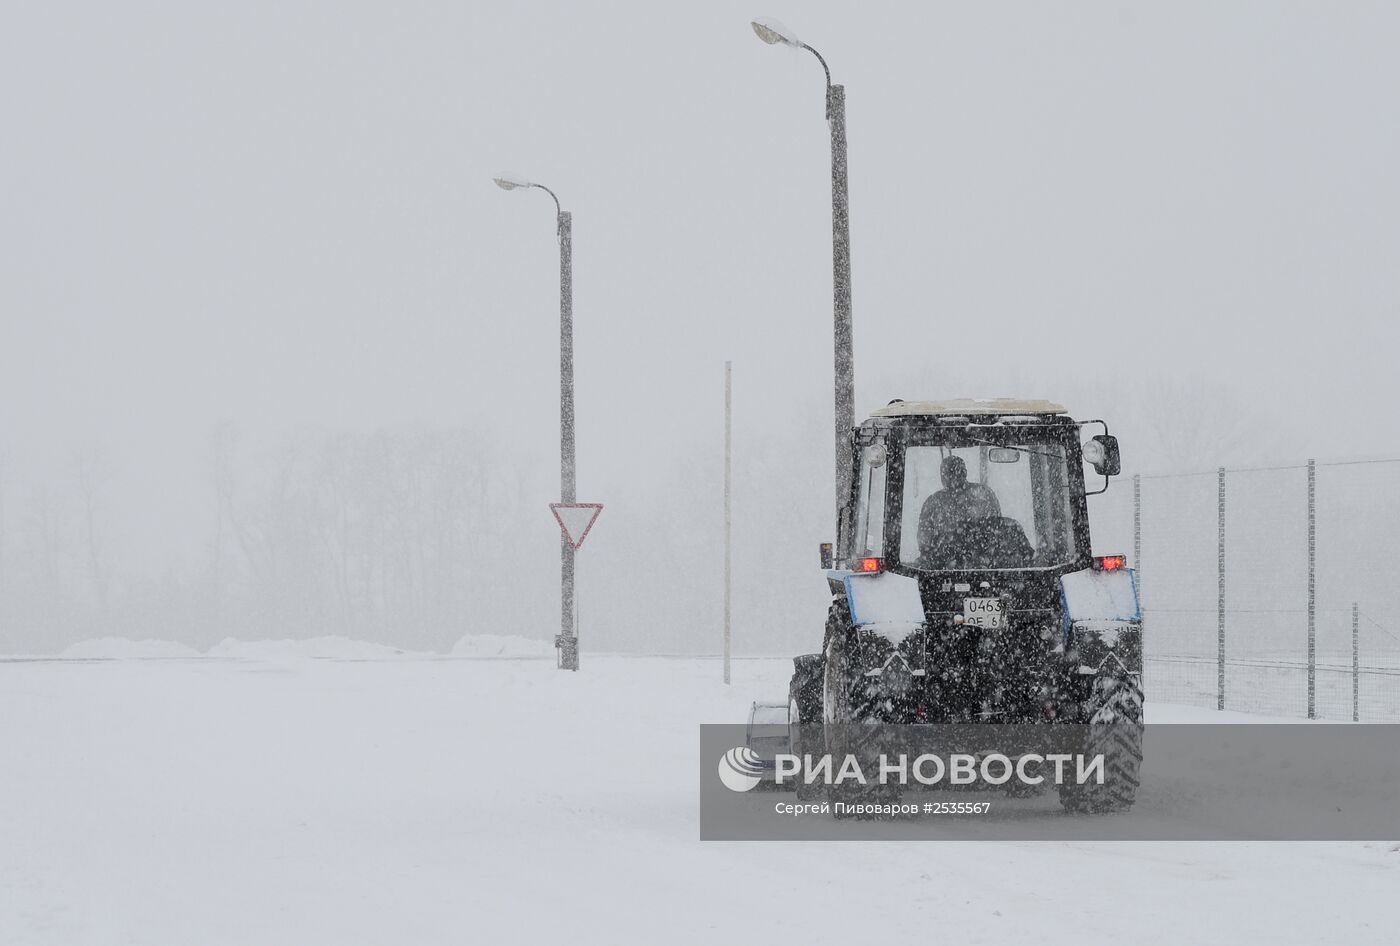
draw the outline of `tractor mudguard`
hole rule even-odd
[[[917,580],[911,577],[884,572],[872,574],[848,573],[842,578],[852,626],[875,631],[892,639],[895,644],[924,623],[925,617]]]
[[[1141,672],[1141,639],[1143,619],[1134,569],[1120,568],[1111,570],[1088,569],[1064,575],[1060,581],[1062,623],[1061,634],[1064,647],[1080,656],[1082,673],[1097,670],[1109,655],[1116,656],[1127,672]]]

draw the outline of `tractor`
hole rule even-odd
[[[832,594],[820,652],[795,657],[786,715],[789,753],[832,753],[856,750],[864,728],[1017,734],[1019,752],[1057,747],[1104,756],[1102,781],[1057,786],[1061,806],[1075,812],[1120,812],[1134,804],[1142,755],[1142,621],[1134,574],[1123,555],[1093,556],[1087,497],[1105,491],[1120,468],[1118,444],[1103,421],[1075,421],[1057,403],[1006,399],[934,402],[893,401],[854,429],[851,486],[840,513],[836,543],[821,546],[822,565]],[[798,798],[869,798],[876,789],[826,786],[797,781]],[[1091,470],[1096,488],[1085,488]]]

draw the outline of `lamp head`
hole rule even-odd
[[[764,42],[771,45],[781,44],[796,47],[801,45],[796,35],[777,20],[770,18],[758,18],[750,22],[756,35]]]

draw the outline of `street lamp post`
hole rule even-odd
[[[835,506],[839,551],[846,554],[846,542],[842,530],[841,514],[849,490],[852,461],[850,433],[854,425],[854,381],[850,250],[847,174],[847,149],[844,86],[832,84],[827,62],[814,48],[802,42],[786,27],[772,19],[757,19],[751,24],[758,37],[769,45],[780,44],[810,51],[821,64],[826,77],[826,116],[829,124],[831,149],[834,343],[835,489]]]
[[[536,188],[545,191],[555,201],[560,252],[560,419],[561,503],[568,504],[576,503],[576,455],[573,365],[571,212],[563,212],[556,194],[546,186],[517,178],[497,177],[494,182],[503,189]],[[559,669],[578,671],[578,651],[575,621],[575,550],[566,534],[561,533],[561,631],[556,640]]]

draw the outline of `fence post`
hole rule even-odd
[[[1225,710],[1225,637],[1226,633],[1225,620],[1225,590],[1226,586],[1225,559],[1225,525],[1226,521],[1225,492],[1225,468],[1221,466],[1218,470],[1218,599],[1217,606],[1218,628],[1217,683],[1218,695],[1217,710]]]
[[[1133,519],[1134,538],[1132,567],[1136,570],[1139,599],[1141,598],[1141,480],[1139,473],[1133,475],[1133,504],[1134,508]]]
[[[1359,722],[1359,606],[1354,601],[1352,611],[1352,714],[1353,722]]]
[[[1315,507],[1316,459],[1309,459],[1307,468],[1308,571],[1307,638],[1307,714],[1309,719],[1315,718],[1316,676],[1316,574],[1315,570],[1316,550],[1316,512]]]

